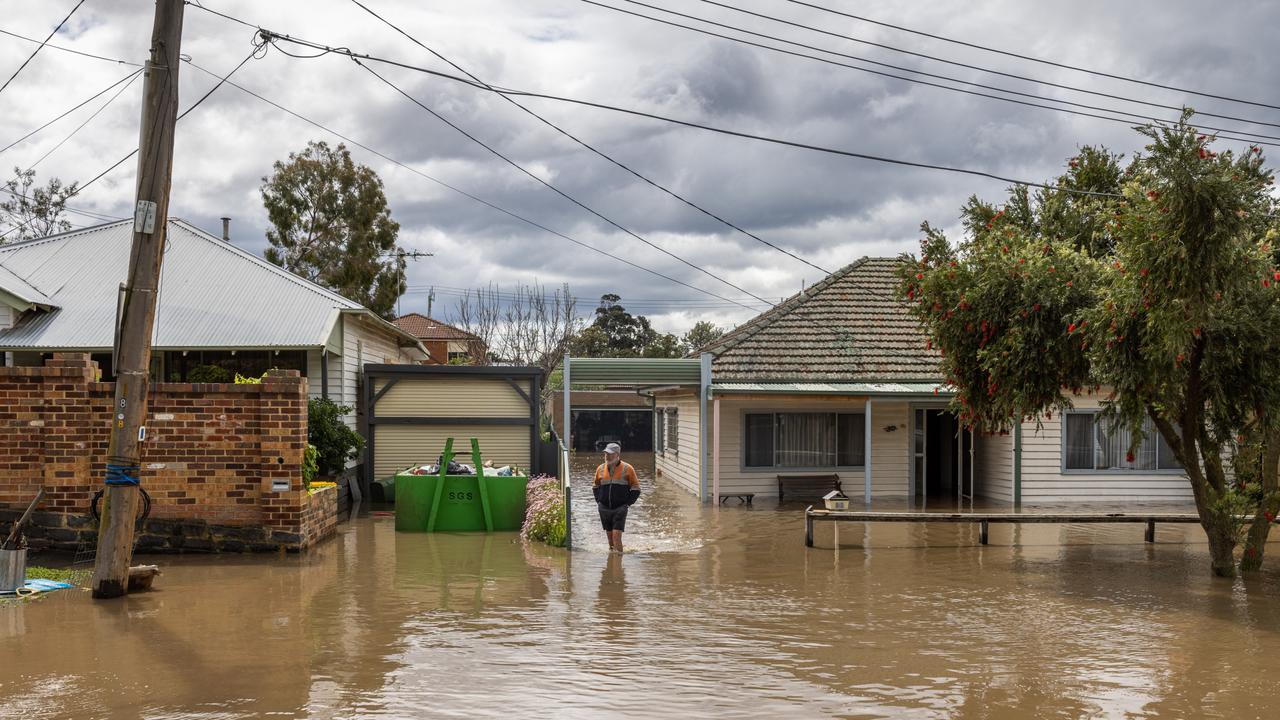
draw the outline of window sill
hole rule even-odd
[[[741,471],[747,473],[783,474],[792,473],[865,473],[865,466],[832,466],[812,467],[744,466]]]
[[[1064,475],[1079,476],[1129,476],[1152,475],[1186,476],[1185,469],[1165,469],[1143,470],[1119,469],[1063,469],[1059,472]]]

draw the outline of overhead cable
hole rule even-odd
[[[511,97],[500,95],[506,101],[527,114],[588,150],[646,183],[701,213],[746,236],[827,275],[830,271],[795,253],[766,240],[679,194],[602,151],[521,104]],[[388,20],[370,8],[360,0],[350,0],[355,4],[380,21],[417,45],[473,80],[488,85],[459,65],[423,43],[409,33]]]
[[[1185,88],[1072,65],[955,39],[877,20],[862,16],[799,0],[784,0],[794,4],[808,7],[825,12],[945,42],[1050,66],[1155,88],[1236,103],[1272,109],[1280,110],[1280,105],[1270,104]]]
[[[79,0],[77,3],[49,34],[14,72],[0,87],[1,94],[21,72],[36,56],[45,46],[49,40],[55,35],[79,8],[83,5],[86,0]]]
[[[1035,108],[1130,125],[1136,120],[1148,122],[1176,122],[1169,120],[1112,108],[1102,107],[1005,88],[891,64],[783,38],[633,0],[620,1],[768,40],[911,74],[918,75],[1040,101],[1034,102],[956,87],[851,64],[761,43],[606,4],[595,0],[579,0],[586,4],[666,25],[683,29],[749,46],[870,74],[963,94]],[[1204,130],[1233,133],[1247,137],[1219,135],[1220,139],[1274,146],[1280,145],[1266,140],[1280,140],[1280,136],[1257,133],[1242,130],[1204,126]],[[1072,107],[1127,116],[1132,119],[1070,109]],[[1280,126],[1280,124],[1249,120],[1243,120],[1252,124]],[[1174,106],[1157,105],[1161,107],[1182,111]],[[1069,107],[1040,104],[1053,103]]]

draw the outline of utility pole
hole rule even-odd
[[[150,58],[146,64],[138,159],[137,188],[132,248],[116,343],[116,383],[107,464],[105,500],[100,523],[92,593],[95,598],[119,597],[127,592],[138,502],[138,482],[141,460],[140,443],[144,439],[153,328],[167,221],[178,97],[178,76],[184,0],[156,0]]]

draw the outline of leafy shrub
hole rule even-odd
[[[233,374],[229,371],[219,366],[210,364],[196,366],[187,374],[187,382],[194,383],[228,383],[233,381]]]
[[[247,384],[261,384],[266,375],[259,377],[246,377],[237,372],[234,376],[234,384],[240,385]]]
[[[329,476],[337,474],[345,468],[347,462],[356,458],[363,445],[363,438],[344,423],[341,418],[351,411],[351,407],[341,406],[327,399],[318,398],[309,400],[308,409],[308,442],[316,448],[319,474]]]
[[[566,540],[566,509],[559,479],[554,477],[543,475],[529,479],[526,492],[526,517],[520,534],[526,540],[536,540],[555,547],[564,547]]]
[[[315,445],[308,443],[304,451],[302,470],[304,483],[304,488],[310,490],[314,480],[318,474],[319,470],[318,459],[319,454]]]

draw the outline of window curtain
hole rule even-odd
[[[1094,415],[1076,413],[1065,415],[1065,436],[1063,441],[1065,448],[1065,468],[1070,469],[1093,469],[1095,464],[1094,457]]]
[[[865,414],[840,414],[837,419],[838,452],[837,465],[844,467],[862,467],[865,462]]]
[[[836,460],[836,439],[834,415],[827,413],[786,413],[777,415],[776,442],[776,465],[783,467],[834,467]]]

